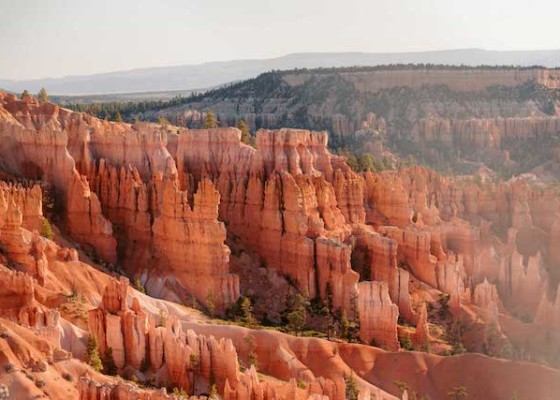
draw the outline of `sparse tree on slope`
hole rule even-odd
[[[350,375],[344,375],[344,379],[346,387],[345,390],[345,398],[348,400],[358,400],[359,398],[359,394],[360,394],[356,380],[352,372]]]
[[[239,120],[237,124],[237,128],[241,130],[241,140],[243,143],[251,145],[253,139],[247,126],[244,120]]]
[[[240,305],[241,316],[241,320],[245,325],[249,326],[253,326],[255,323],[254,316],[253,318],[252,311],[253,311],[252,306],[250,299],[246,297],[242,297],[242,299]]]
[[[216,128],[218,127],[218,123],[216,115],[210,109],[206,114],[206,119],[204,124],[204,128],[207,129],[211,129]]]
[[[48,95],[46,89],[42,87],[38,94],[38,100],[43,103],[49,101]]]
[[[108,375],[115,376],[117,373],[117,367],[113,357],[113,351],[112,347],[107,347],[107,348],[104,355],[103,362],[103,372]]]
[[[88,338],[86,349],[86,356],[88,364],[94,369],[99,372],[103,369],[103,365],[100,358],[98,349],[98,345],[95,337],[90,334]]]
[[[170,121],[166,118],[162,116],[158,116],[158,124],[159,122],[160,126],[165,127],[169,125],[170,125]]]
[[[307,308],[310,304],[308,300],[302,295],[298,293],[293,299],[290,306],[290,311],[287,315],[288,327],[289,330],[295,333],[296,337],[303,330],[307,322]]]
[[[42,223],[40,235],[48,239],[53,239],[54,235],[51,225],[48,219],[44,218]]]
[[[191,354],[189,358],[190,364],[187,368],[187,373],[189,370],[192,374],[191,378],[192,380],[192,388],[191,395],[195,395],[196,379],[195,381],[196,376],[196,372],[199,366],[199,359],[198,355],[194,354]]]
[[[467,388],[464,386],[458,386],[454,388],[448,393],[448,397],[452,398],[454,400],[461,400],[466,399],[468,395]]]

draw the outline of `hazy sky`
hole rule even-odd
[[[147,67],[199,63],[207,61],[273,57],[295,52],[361,51],[368,52],[395,52],[477,47],[495,50],[538,49],[560,48],[559,22],[560,1],[555,0],[319,0],[66,0],[0,0],[0,79],[18,79],[54,77]]]

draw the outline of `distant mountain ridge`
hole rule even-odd
[[[191,90],[219,86],[230,82],[252,78],[264,72],[275,70],[287,70],[297,68],[320,68],[352,66],[376,66],[374,65],[412,63],[462,65],[514,65],[523,66],[538,65],[546,67],[560,67],[560,50],[508,51],[495,51],[479,49],[459,49],[452,50],[394,53],[367,53],[355,52],[333,53],[305,53],[289,54],[278,58],[211,62],[193,65],[147,68],[89,75],[29,80],[0,80],[0,88],[11,91],[20,92],[26,89],[35,93],[42,87],[46,87],[49,93],[62,95],[124,93],[181,90]]]

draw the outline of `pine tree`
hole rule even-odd
[[[257,369],[258,363],[258,357],[255,351],[256,347],[256,345],[253,336],[248,336],[244,338],[245,344],[246,342],[249,348],[248,358],[249,364],[253,366]]]
[[[400,347],[406,350],[413,350],[413,345],[411,340],[409,334],[404,334],[401,336],[399,336]]]
[[[245,143],[246,144],[252,144],[252,139],[253,139],[247,126],[244,120],[239,120],[237,124],[237,128],[242,131],[241,132],[241,142]]]
[[[54,236],[51,225],[48,219],[46,218],[44,218],[42,222],[41,230],[40,235],[48,239],[52,239]]]
[[[170,125],[170,121],[166,118],[162,116],[158,116],[158,124],[159,124],[163,127]]]
[[[30,98],[30,94],[29,94],[28,90],[24,90],[21,96],[21,100],[26,100]]]
[[[206,114],[206,119],[204,124],[204,128],[207,129],[211,129],[216,128],[218,127],[218,123],[216,115],[210,109]]]
[[[114,117],[114,121],[117,122],[123,122],[122,116],[121,115],[119,111],[117,111]]]
[[[359,321],[358,299],[358,294],[359,293],[355,292],[351,295],[351,306],[352,316],[354,321]]]
[[[196,380],[195,382],[196,373],[199,363],[199,359],[197,355],[193,354],[191,354],[189,358],[190,363],[190,367],[187,367],[190,372],[191,370],[192,376],[192,393],[190,394],[194,395],[195,393],[195,386]]]
[[[380,169],[375,158],[372,154],[368,153],[365,153],[359,157],[357,161],[358,163],[358,167],[360,171],[370,171],[374,172],[379,170]]]
[[[117,367],[113,357],[113,352],[112,347],[107,347],[103,359],[103,372],[108,375],[115,376],[117,373]]]
[[[99,372],[103,369],[103,365],[100,358],[98,349],[98,345],[95,337],[90,334],[88,338],[86,349],[86,358],[89,365],[95,370]]]
[[[348,400],[358,400],[360,394],[356,380],[352,372],[350,375],[344,375],[344,379],[346,387],[345,390],[345,398]]]
[[[346,155],[346,163],[353,171],[357,172],[361,172],[360,166],[355,156],[351,155]]]
[[[241,321],[246,325],[248,326],[252,326],[256,323],[252,314],[252,306],[251,301],[247,297],[243,297],[240,304],[241,317]]]
[[[386,157],[383,157],[382,160],[382,165],[384,170],[389,170],[393,169],[393,167],[392,163],[390,159]]]
[[[297,337],[305,326],[307,322],[307,308],[310,304],[308,300],[302,295],[298,293],[293,299],[290,309],[290,311],[287,315],[288,324],[287,326],[290,331],[294,332]]]
[[[455,400],[459,400],[466,399],[468,395],[468,394],[467,390],[465,386],[458,386],[454,388],[448,393],[448,397],[450,397]]]
[[[213,292],[210,292],[207,297],[206,300],[206,307],[210,316],[213,317],[215,312],[216,308],[217,299]]]
[[[137,276],[135,279],[134,284],[135,289],[139,291],[144,294],[146,294],[146,291],[140,280],[141,279]]]
[[[38,98],[41,103],[46,102],[50,101],[49,100],[47,92],[45,88],[41,88],[41,89],[38,94]]]

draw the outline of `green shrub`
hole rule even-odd
[[[108,375],[115,376],[117,373],[117,367],[113,357],[113,351],[112,347],[107,347],[107,348],[104,355],[102,365],[103,363],[103,372]]]
[[[466,387],[464,386],[456,386],[458,387],[454,387],[448,394],[448,398],[449,397],[455,400],[460,400],[464,399],[468,397],[468,392]]]
[[[208,110],[206,114],[206,118],[204,124],[204,128],[206,129],[210,129],[217,128],[218,126],[218,122],[215,113],[210,110]]]
[[[400,335],[399,340],[401,348],[405,349],[406,350],[413,350],[413,345],[409,335],[407,334],[405,334],[401,336]]]
[[[42,222],[41,231],[40,230],[40,235],[50,240],[52,240],[54,236],[54,234],[50,223],[48,219],[44,218]]]
[[[144,294],[146,294],[146,291],[144,287],[141,282],[139,277],[136,277],[134,283],[134,287],[139,291]]]
[[[346,387],[345,390],[345,398],[348,400],[358,400],[360,394],[356,380],[352,372],[350,375],[344,375],[344,379]]]
[[[95,337],[91,333],[88,338],[86,349],[86,358],[89,365],[95,370],[99,372],[103,369],[103,365],[99,355],[98,345]]]
[[[289,311],[286,316],[287,320],[287,326],[288,330],[292,332],[297,336],[302,331],[305,326],[307,322],[307,309],[310,304],[308,300],[304,296],[300,294],[296,294],[293,298],[288,301],[289,305],[288,308]]]
[[[252,313],[253,313],[252,304],[250,299],[244,296],[240,296],[236,302],[229,307],[226,311],[226,317],[230,320],[241,322],[244,325],[250,327],[254,326],[256,323]]]

